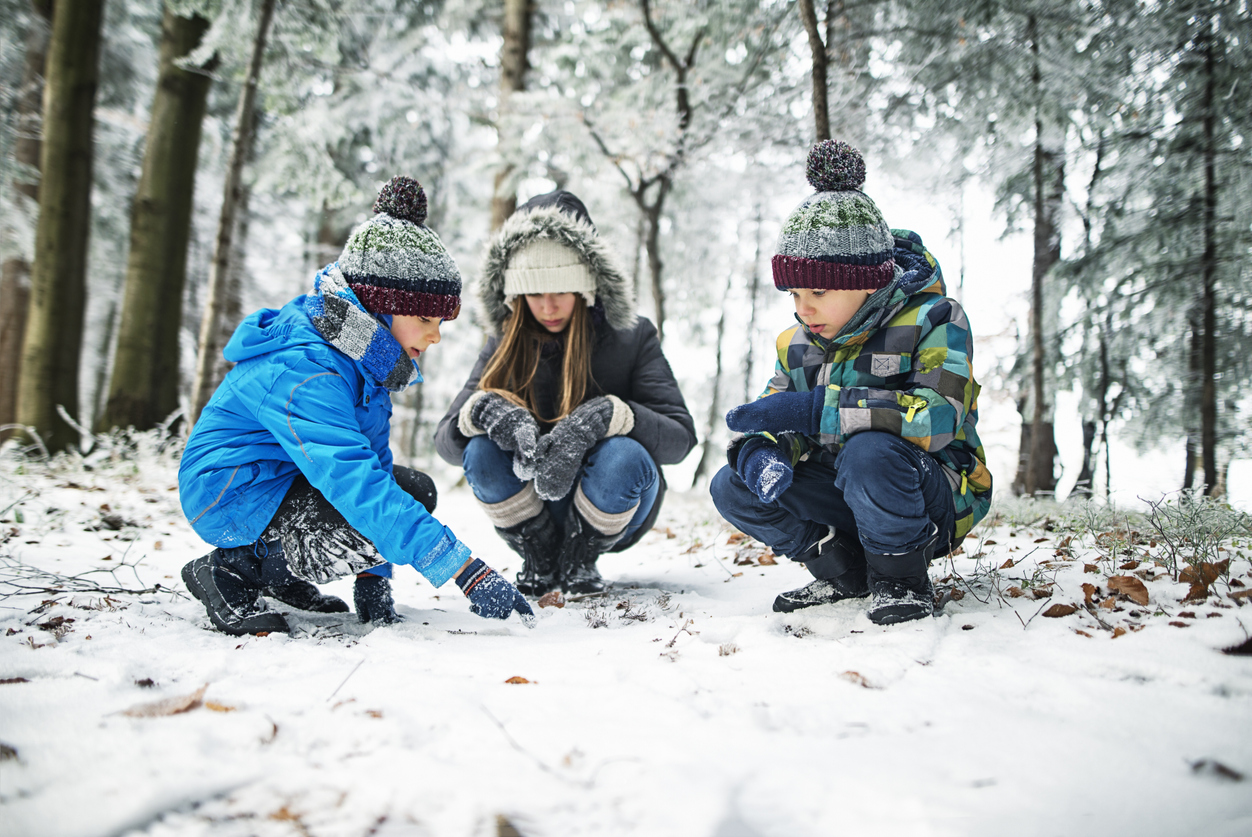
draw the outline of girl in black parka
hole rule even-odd
[[[533,198],[508,219],[489,246],[478,293],[492,333],[467,381],[436,430],[437,451],[448,463],[464,466],[469,484],[501,537],[524,559],[517,586],[526,595],[540,595],[558,587],[569,593],[596,593],[605,587],[595,562],[606,551],[620,551],[634,544],[655,521],[665,488],[659,465],[679,463],[696,444],[695,428],[651,322],[636,315],[631,284],[614,263],[580,200],[569,192],[559,191]]]

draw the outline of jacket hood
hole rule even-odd
[[[597,233],[584,211],[575,215],[561,207],[573,205],[568,201],[553,200],[545,202],[532,201],[510,216],[489,244],[477,290],[483,323],[491,332],[498,333],[511,310],[505,304],[505,269],[513,253],[522,246],[540,239],[550,239],[572,249],[586,265],[595,282],[597,301],[604,308],[606,323],[615,330],[633,327],[637,319],[633,285],[619,267],[615,257]],[[553,193],[567,196],[577,201],[570,193]]]

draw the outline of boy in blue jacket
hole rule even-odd
[[[471,554],[471,550],[434,518],[436,487],[427,475],[393,464],[389,446],[390,394],[422,380],[416,359],[440,338],[440,323],[459,314],[462,278],[436,234],[425,226],[426,196],[416,180],[396,176],[383,188],[374,206],[375,216],[354,231],[338,261],[317,273],[312,290],[277,310],[265,308],[244,319],[223,354],[235,364],[204,409],[186,445],[179,471],[180,504],[196,532],[217,548],[183,567],[182,578],[219,630],[234,635],[290,630],[283,616],[267,607],[265,595],[299,608],[328,612],[347,611],[345,602],[319,593],[313,585],[356,573],[354,599],[361,621],[395,621],[389,581],[391,564],[410,564],[438,587],[454,578],[479,616],[506,619],[516,610],[528,627],[533,626],[533,610],[514,586]]]
[[[866,169],[860,153],[847,144],[827,140],[814,146],[808,159],[808,179],[816,190],[785,221],[772,265],[776,287],[792,295],[798,322],[777,337],[777,370],[761,397],[728,413],[727,427],[745,435],[732,442],[727,466],[711,482],[711,494],[722,515],[742,530],[807,567],[815,581],[776,597],[774,611],[785,612],[849,599],[872,597],[866,614],[875,624],[896,624],[932,615],[934,602],[927,565],[956,546],[989,509],[992,484],[976,429],[978,385],[972,372],[972,332],[960,304],[946,296],[941,270],[916,233],[890,229],[873,201],[861,191]]]

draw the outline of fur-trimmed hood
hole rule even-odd
[[[554,203],[549,205],[523,206],[508,219],[489,243],[477,292],[481,307],[481,317],[490,332],[499,333],[503,322],[511,311],[505,303],[505,269],[512,254],[520,247],[533,241],[546,238],[567,246],[579,255],[595,280],[597,301],[603,307],[607,324],[615,330],[632,328],[637,319],[633,285],[619,266],[615,257],[589,220],[562,210]]]

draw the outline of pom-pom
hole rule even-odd
[[[843,141],[824,140],[813,146],[809,154],[807,165],[807,179],[818,192],[857,190],[864,184],[866,173],[865,163],[859,151]]]
[[[421,185],[414,179],[403,176],[395,176],[383,187],[373,207],[374,213],[385,213],[398,219],[406,220],[421,226],[427,217],[427,198]]]

